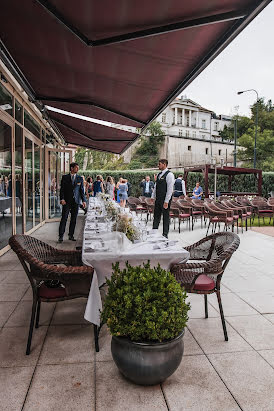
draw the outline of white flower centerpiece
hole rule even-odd
[[[132,242],[140,239],[141,238],[141,234],[139,230],[133,223],[132,218],[130,215],[126,214],[117,214],[116,218],[116,222],[114,223],[112,227],[112,231],[118,231],[124,233],[128,239]]]

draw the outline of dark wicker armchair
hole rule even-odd
[[[208,318],[208,311],[207,294],[216,293],[218,301],[225,340],[228,341],[226,326],[224,316],[221,299],[220,289],[222,276],[227,265],[232,255],[236,250],[240,244],[240,240],[237,234],[229,232],[217,233],[204,238],[192,245],[184,248],[190,253],[189,262],[181,264],[175,264],[171,267],[171,271],[174,275],[176,279],[185,290],[189,293],[203,294],[205,306],[205,318]],[[195,263],[190,261],[195,259]]]
[[[59,250],[35,238],[28,235],[13,235],[9,240],[9,244],[18,257],[27,275],[32,287],[33,297],[32,311],[26,353],[29,356],[30,351],[34,322],[36,317],[35,327],[39,328],[39,319],[41,302],[55,302],[82,297],[88,297],[94,269],[92,267],[84,266],[81,259],[81,251],[75,251]],[[95,341],[96,351],[99,351],[98,344],[98,334],[97,327],[94,326]]]

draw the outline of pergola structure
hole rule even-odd
[[[24,90],[49,121],[62,135],[66,142],[89,148],[121,154],[146,128],[228,45],[264,8],[272,0],[194,0],[190,2],[179,0],[99,0],[80,0],[76,2],[64,0],[10,0],[1,3],[0,48],[0,58]],[[102,121],[134,127],[131,131],[94,123],[47,110],[46,105],[80,115],[88,116]]]
[[[224,166],[222,167],[216,167],[216,171],[217,175],[224,175],[228,176],[228,192],[227,192],[221,194],[242,195],[255,195],[262,196],[262,170],[258,169],[245,168],[231,167]],[[253,174],[257,181],[257,192],[232,192],[232,183],[234,176],[243,174]],[[207,199],[209,196],[209,174],[215,174],[215,166],[210,164],[207,164],[198,166],[188,167],[184,169],[184,179],[187,186],[187,177],[190,172],[199,172],[203,174],[205,181],[204,194]]]

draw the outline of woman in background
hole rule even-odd
[[[123,179],[121,178],[123,177],[120,177],[118,182],[117,183],[116,187],[117,189],[117,203],[120,203],[120,195],[119,197],[120,192],[119,187]]]
[[[110,176],[108,176],[106,182],[106,193],[109,194],[112,199],[115,200],[114,192],[115,190],[115,184],[113,178]]]
[[[93,195],[93,181],[91,177],[87,177],[85,189],[86,196],[89,198],[90,197]]]
[[[127,183],[125,179],[122,179],[120,184],[119,185],[119,189],[120,205],[121,207],[125,207],[126,203],[126,201],[128,197],[127,190],[128,192],[128,187]]]
[[[102,177],[99,175],[97,175],[96,180],[93,185],[93,195],[95,198],[97,194],[101,192],[104,193],[104,189],[102,181]]]

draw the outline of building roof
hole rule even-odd
[[[196,77],[249,23],[271,0],[194,0],[190,3],[179,0],[134,0],[126,2],[122,0],[79,0],[75,3],[64,0],[9,0],[1,4],[0,47],[0,57],[36,104],[41,107],[46,104],[75,113],[115,123],[137,127],[143,129],[162,112]],[[108,127],[88,124],[83,125],[84,121],[76,118],[70,121],[70,129],[56,122],[65,139],[76,144],[84,144],[88,147],[120,153],[124,150],[137,138],[138,134],[115,129],[111,133]],[[49,112],[49,117],[56,120],[56,115]],[[86,136],[81,132],[84,127]],[[63,118],[63,123],[68,121]]]

